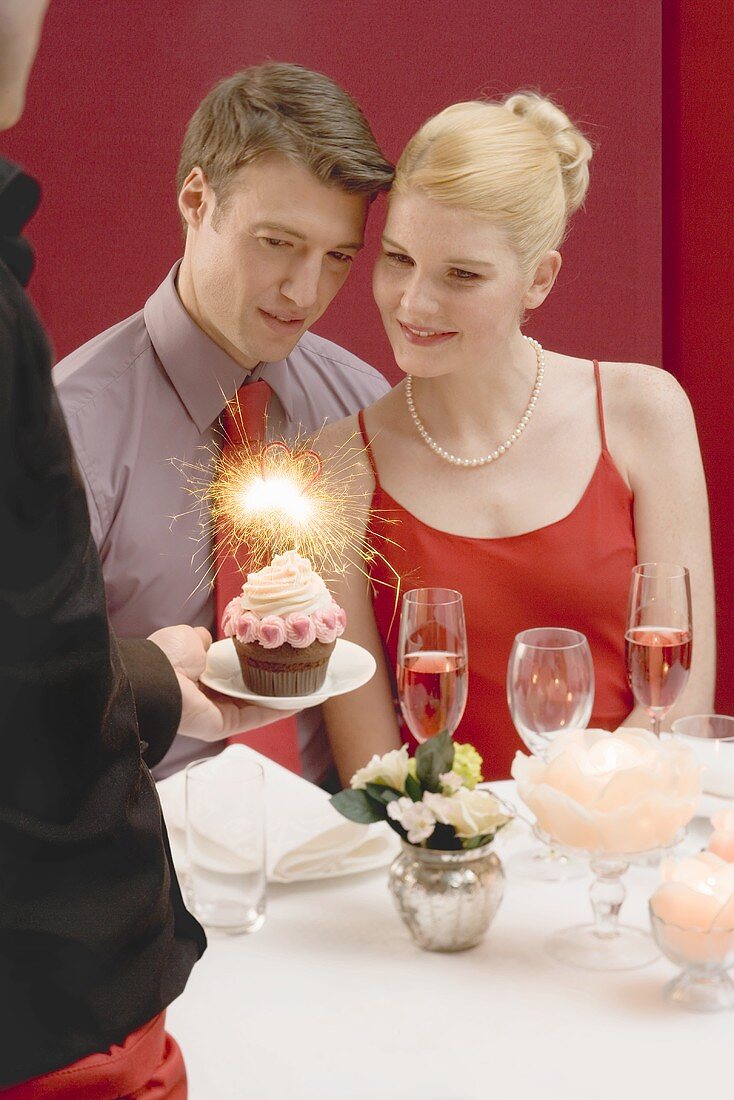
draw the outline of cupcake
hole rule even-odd
[[[302,696],[317,691],[323,684],[331,654],[346,625],[346,614],[335,602],[322,579],[313,569],[310,561],[292,550],[274,557],[269,566],[248,575],[241,593],[226,606],[222,620],[222,630],[225,636],[232,638],[239,660],[245,685],[250,691],[263,696]]]

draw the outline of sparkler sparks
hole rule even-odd
[[[220,457],[217,474],[207,492],[212,519],[217,531],[220,553],[241,559],[244,554],[251,570],[268,563],[275,554],[294,549],[311,560],[315,568],[336,568],[339,560],[356,538],[360,507],[348,490],[348,482],[325,469],[318,454],[303,442],[289,446],[281,441],[260,447],[247,444],[224,448]]]
[[[215,549],[200,566],[207,575],[218,572],[227,557],[233,557],[245,574],[269,564],[274,555],[292,549],[310,560],[315,570],[325,576],[343,574],[351,561],[366,575],[371,559],[383,556],[375,549],[374,540],[364,537],[373,515],[370,506],[371,489],[364,488],[364,451],[359,437],[353,437],[323,460],[314,448],[319,442],[300,437],[290,444],[280,441],[267,444],[225,441],[221,449],[215,445],[207,449],[207,460],[199,464],[175,463],[187,477],[189,491],[196,499],[195,507],[211,520],[202,527],[202,544],[211,547],[211,530],[216,530]],[[396,575],[396,591],[401,587]]]

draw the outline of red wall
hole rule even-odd
[[[588,0],[403,0],[353,4],[337,0],[274,0],[256,5],[239,0],[52,0],[23,122],[1,141],[6,154],[23,162],[43,180],[46,200],[30,231],[41,257],[32,289],[61,356],[98,331],[139,308],[181,251],[173,182],[183,127],[199,100],[216,79],[267,57],[292,60],[326,72],[357,96],[387,153],[394,157],[423,119],[455,100],[532,86],[554,95],[585,127],[598,148],[586,213],[579,215],[567,246],[560,284],[533,324],[532,333],[559,350],[607,358],[660,362],[659,225],[659,14],[652,0],[589,4]],[[394,379],[389,353],[369,291],[370,258],[366,255],[319,330],[355,350]],[[381,217],[374,211],[372,236]]]

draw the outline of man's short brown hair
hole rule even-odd
[[[202,101],[188,124],[177,174],[178,192],[194,166],[202,168],[221,208],[225,204],[234,173],[267,153],[278,153],[308,168],[322,183],[372,199],[391,185],[394,168],[383,156],[369,125],[355,101],[328,77],[294,64],[269,62],[243,70],[216,85]]]

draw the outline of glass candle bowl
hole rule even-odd
[[[672,1003],[693,1011],[710,1012],[734,1008],[734,982],[727,971],[734,965],[734,928],[711,928],[685,927],[663,919],[654,912],[651,903],[650,916],[654,939],[665,956],[681,968],[681,973],[664,987],[663,995]]]

